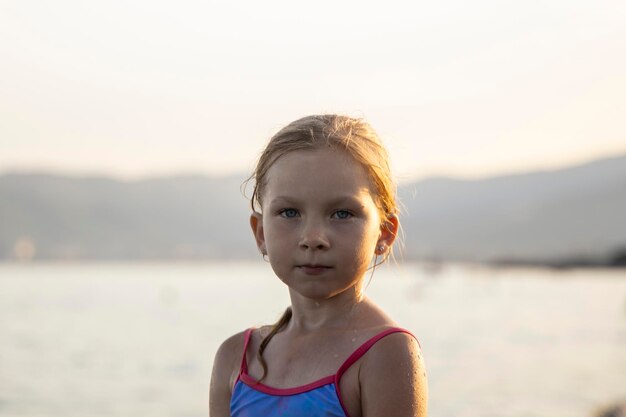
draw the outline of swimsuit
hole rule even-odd
[[[336,374],[325,377],[308,384],[293,388],[273,388],[258,382],[248,374],[246,352],[253,329],[248,329],[245,334],[243,354],[240,371],[234,387],[230,403],[231,417],[349,417],[341,398],[339,382],[345,371],[368,351],[377,341],[390,334],[399,332],[406,333],[414,337],[409,331],[399,328],[390,328],[369,339],[353,352],[340,367]]]

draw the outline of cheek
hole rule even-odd
[[[378,229],[370,229],[364,228],[354,235],[352,239],[348,241],[348,248],[351,248],[353,252],[352,257],[360,263],[369,263],[374,255],[375,248],[378,236]]]
[[[360,234],[359,238],[363,246],[369,247],[373,250],[378,239],[380,235],[380,227],[378,223],[373,222],[369,222],[366,224],[362,226],[364,227],[360,230]]]
[[[284,222],[268,220],[264,225],[264,234],[266,245],[269,252],[273,249],[280,249],[280,248],[288,245],[291,241],[290,236],[293,232],[291,228]]]

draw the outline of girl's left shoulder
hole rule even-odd
[[[361,388],[361,400],[363,415],[374,416],[422,417],[426,416],[428,392],[426,370],[420,345],[415,337],[411,334],[403,332],[394,332],[383,337],[375,343],[364,357],[360,367],[359,381]]]

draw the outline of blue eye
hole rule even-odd
[[[279,213],[282,217],[289,218],[293,218],[297,216],[298,215],[298,211],[296,209],[288,208],[280,211]]]
[[[352,217],[352,213],[350,211],[346,210],[336,210],[338,211],[334,212],[333,217],[337,218],[338,219],[347,219],[351,217]]]

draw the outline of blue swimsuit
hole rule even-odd
[[[371,338],[354,351],[340,367],[337,373],[299,387],[282,389],[271,387],[258,382],[248,374],[246,352],[253,328],[246,331],[240,372],[235,384],[230,403],[231,417],[349,417],[341,398],[339,382],[345,371],[369,350],[380,339],[390,334],[400,332],[406,333],[414,337],[409,331],[399,328],[390,328],[378,334]]]

